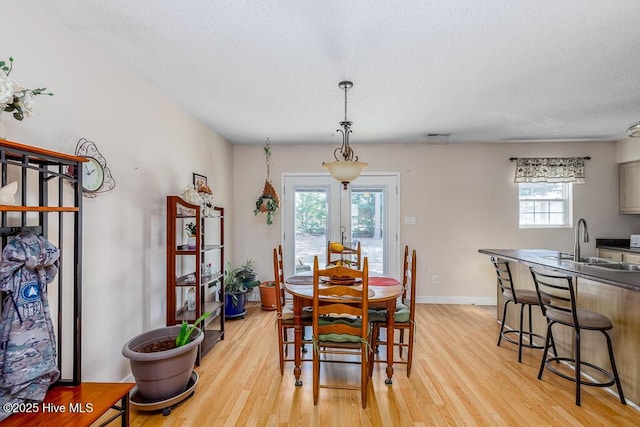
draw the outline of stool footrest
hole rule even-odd
[[[580,384],[589,386],[600,387],[607,387],[615,384],[615,378],[610,372],[600,367],[588,362],[581,361],[580,366],[586,366],[599,372],[610,380],[606,382],[601,382],[588,380],[581,378],[580,380]],[[575,383],[576,382],[576,378],[558,370],[555,367],[551,366],[551,362],[565,362],[569,364],[573,364],[573,369],[575,369],[575,359],[567,357],[551,357],[546,360],[545,364],[548,369],[559,376]]]
[[[502,336],[504,340],[514,344],[519,345],[518,339],[511,338],[508,334],[515,334],[516,336],[520,334],[520,331],[516,329],[507,329],[502,332]],[[537,349],[544,349],[544,344],[538,345],[532,342],[524,342],[523,340],[522,347]],[[545,337],[539,334],[526,332],[523,332],[523,337],[527,336],[531,336],[540,339],[544,343]]]

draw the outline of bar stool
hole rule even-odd
[[[613,327],[610,319],[603,314],[583,309],[576,308],[575,294],[572,277],[563,275],[553,274],[537,271],[530,267],[543,313],[547,319],[547,337],[538,376],[541,380],[545,365],[551,372],[576,383],[576,405],[580,407],[580,385],[606,387],[616,384],[621,403],[626,404],[616,366],[610,337],[607,331]],[[596,365],[581,360],[580,349],[580,330],[600,331],[606,338],[612,373]],[[556,323],[574,328],[574,357],[559,357],[554,347],[554,357],[546,358],[550,343],[553,344],[552,327]],[[588,367],[602,374],[608,381],[589,380],[581,378],[581,371],[583,366]],[[569,363],[575,371],[574,377],[568,375],[551,365],[552,361]]]
[[[491,256],[491,261],[495,268],[497,275],[497,282],[502,292],[504,300],[504,306],[500,332],[497,344],[499,347],[503,338],[509,342],[518,345],[518,362],[521,363],[523,347],[538,349],[545,347],[534,343],[533,338],[538,338],[541,342],[545,340],[545,337],[532,332],[532,306],[539,306],[538,297],[535,290],[519,289],[515,288],[513,282],[508,261]],[[519,329],[505,328],[505,322],[509,303],[520,305],[519,324]],[[524,310],[527,306],[529,320],[528,331],[523,331],[523,326]],[[523,335],[528,335],[528,343],[523,343]],[[513,334],[517,335],[517,341],[509,336]]]

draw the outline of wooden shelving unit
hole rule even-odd
[[[14,181],[18,181],[18,190],[15,196],[16,205],[0,205],[0,236],[3,248],[21,230],[31,230],[41,235],[60,250],[59,271],[53,281],[47,285],[47,294],[56,336],[57,364],[61,374],[57,385],[75,386],[81,383],[81,367],[82,237],[82,174],[77,174],[86,158],[71,155],[0,139],[0,184],[4,186]]]
[[[212,313],[205,321],[205,339],[201,345],[196,363],[199,365],[201,357],[220,340],[224,339],[224,297],[224,275],[224,208],[214,207],[212,216],[202,216],[200,206],[190,204],[177,196],[167,196],[167,276],[166,297],[167,301],[166,318],[167,326],[181,324],[184,319],[191,324],[204,313],[208,312]],[[196,240],[194,248],[188,248],[183,241],[185,227],[188,222],[194,222],[196,226]],[[189,311],[188,296],[191,289],[195,295],[195,306]]]

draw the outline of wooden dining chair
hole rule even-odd
[[[368,319],[368,301],[369,297],[368,280],[368,260],[364,258],[362,271],[340,266],[319,270],[317,255],[314,259],[313,278],[313,341],[314,345],[313,358],[313,389],[314,405],[318,404],[319,388],[360,389],[362,406],[366,409],[367,391],[369,380],[369,363],[373,356],[370,343],[370,331]],[[359,385],[338,382],[320,384],[320,363],[352,363],[360,364],[361,376]],[[325,285],[320,278],[328,279],[332,277],[351,278],[358,282],[348,285]]]
[[[417,255],[414,249],[409,257],[409,248],[405,245],[403,268],[403,281],[402,279],[403,291],[401,301],[397,306],[394,318],[394,329],[399,331],[398,338],[398,342],[394,342],[393,345],[398,348],[398,353],[399,359],[394,359],[393,364],[407,364],[407,377],[410,376],[412,365],[413,351],[413,347],[415,336],[415,308]],[[387,363],[387,359],[382,359],[378,357],[378,347],[381,345],[388,345],[385,338],[381,338],[381,330],[386,328],[386,310],[381,310],[369,309],[369,319],[373,326],[372,332],[373,342],[373,347],[376,353],[374,362]],[[406,359],[402,358],[404,349],[406,349]],[[409,332],[405,343],[405,330]]]
[[[361,243],[357,242],[354,248],[344,244],[336,242],[328,241],[326,263],[327,267],[341,265],[349,267],[358,270],[361,268],[361,259],[362,255],[361,250]]]
[[[280,244],[277,249],[273,248],[274,280],[276,291],[276,311],[278,340],[279,362],[280,370],[282,376],[284,373],[284,366],[285,362],[295,361],[293,356],[289,357],[288,352],[289,346],[295,346],[294,337],[290,336],[289,332],[294,332],[295,328],[294,312],[292,304],[286,304],[284,288],[284,275],[282,251],[282,247]],[[305,344],[311,343],[310,339],[304,339],[304,327],[311,327],[311,307],[304,307],[302,313],[302,320],[303,332],[302,347],[301,351],[306,352]],[[302,358],[302,361],[311,361],[311,358]]]

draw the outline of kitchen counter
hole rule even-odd
[[[547,269],[564,273],[570,273],[570,276],[579,277],[622,288],[635,292],[640,292],[640,271],[629,271],[611,270],[601,267],[575,263],[569,260],[557,260],[558,251],[553,250],[535,249],[480,249],[479,252],[486,255],[495,256],[511,261],[518,262],[529,266],[546,268]],[[619,246],[615,249],[621,250]]]
[[[614,239],[596,238],[596,248],[601,249],[605,249],[636,253],[640,254],[640,247],[630,247],[630,239]]]
[[[613,326],[611,336],[617,366],[625,396],[630,403],[640,404],[640,365],[638,357],[640,353],[640,278],[640,271],[627,271],[613,270],[557,259],[558,251],[538,249],[479,249],[480,253],[501,258],[510,261],[512,275],[517,288],[535,290],[529,267],[546,269],[575,277],[577,301],[578,307],[604,314],[611,319]],[[609,364],[605,341],[601,334],[581,334],[581,349],[582,359],[609,369]],[[574,353],[573,332],[571,328],[554,327],[554,340],[560,355],[569,355]],[[534,332],[544,336],[546,332],[546,321],[540,310],[532,310],[532,320]],[[505,318],[505,323],[510,326],[518,325],[518,310],[509,309]],[[496,285],[498,319],[501,320],[504,301],[502,294]],[[622,250],[620,244],[610,245],[617,250]],[[562,387],[573,387],[569,382]],[[513,346],[512,351],[517,352],[517,346]],[[487,262],[487,269],[492,268]]]

